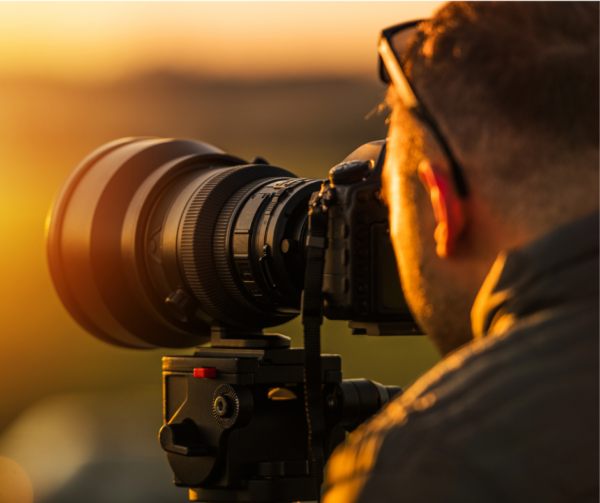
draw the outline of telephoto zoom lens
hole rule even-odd
[[[251,164],[205,143],[189,140],[149,138],[127,138],[107,144],[88,156],[65,181],[53,205],[47,227],[47,247],[50,270],[58,294],[72,316],[90,333],[112,344],[133,348],[189,347],[209,341],[212,326],[222,325],[243,330],[257,330],[287,322],[299,313],[304,275],[308,204],[311,194],[319,189],[321,180],[299,178],[286,170],[261,162]]]

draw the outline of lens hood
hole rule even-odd
[[[172,314],[152,285],[147,273],[146,258],[140,256],[146,236],[145,221],[159,194],[181,177],[191,172],[200,173],[222,167],[248,164],[242,159],[228,155],[213,146],[198,141],[152,138],[126,138],[106,144],[82,161],[63,184],[51,210],[47,227],[47,249],[50,272],[60,299],[79,324],[95,336],[114,345],[133,348],[188,347],[208,342],[210,335],[210,322],[197,318],[183,322]]]

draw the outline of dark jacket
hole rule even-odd
[[[599,352],[598,263],[599,219],[597,214],[560,228],[523,249],[499,256],[474,304],[472,316],[475,339],[440,362],[370,422],[354,432],[330,460],[326,481],[324,503],[386,502],[503,502],[561,502],[598,501]]]

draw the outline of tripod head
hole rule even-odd
[[[164,423],[159,435],[160,444],[167,454],[176,485],[190,488],[190,500],[208,502],[255,501],[273,502],[318,500],[315,477],[311,470],[303,387],[304,349],[289,347],[289,338],[280,335],[238,334],[234,331],[221,329],[212,338],[217,347],[197,348],[192,356],[163,357]],[[351,431],[386,404],[401,388],[387,387],[366,379],[342,380],[341,357],[337,355],[321,355],[322,400],[325,413],[324,455],[326,460],[335,447],[344,440],[347,431]]]

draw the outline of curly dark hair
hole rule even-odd
[[[451,2],[443,6],[432,19],[420,24],[418,33],[403,57],[405,69],[424,103],[436,120],[466,171],[469,182],[478,184],[482,192],[507,219],[520,220],[525,227],[553,226],[598,208],[599,88],[599,2]]]

